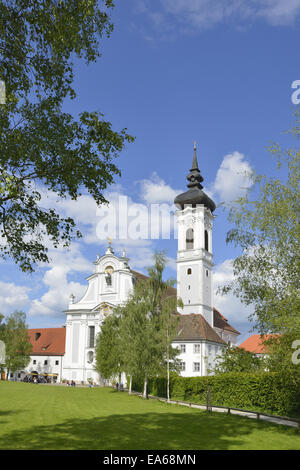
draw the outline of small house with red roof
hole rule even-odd
[[[270,334],[266,335],[254,334],[248,338],[237,347],[242,348],[249,352],[250,352],[260,357],[264,356],[268,354],[268,349],[266,345],[264,345],[264,341],[268,340],[275,336]]]
[[[66,330],[64,326],[60,328],[46,328],[28,329],[29,340],[32,345],[32,351],[30,357],[30,362],[25,370],[10,374],[10,379],[22,379],[28,375],[35,377],[41,376],[51,378],[52,381],[60,381],[63,377],[63,360],[65,353],[65,344]]]

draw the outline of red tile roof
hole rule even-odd
[[[265,335],[255,334],[251,336],[238,346],[239,348],[243,348],[247,351],[257,354],[263,354],[267,353],[266,348],[263,343],[264,340],[270,339],[270,338],[275,335]]]
[[[50,328],[28,329],[29,339],[33,347],[32,350],[31,355],[65,355],[65,344],[66,328],[62,327],[63,328]]]

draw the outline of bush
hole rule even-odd
[[[225,373],[214,376],[196,377],[172,377],[170,383],[170,395],[172,399],[192,402],[200,404],[206,404],[207,389],[209,385],[211,393],[211,401],[212,405],[226,406],[236,408],[263,411],[271,413],[286,415],[300,414],[300,382],[299,378],[275,372],[260,372],[258,373]],[[167,381],[165,377],[157,377],[149,380],[148,387],[149,394],[162,397],[166,397]],[[133,380],[133,390],[143,392],[143,382],[140,380]]]

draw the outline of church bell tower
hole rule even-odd
[[[213,265],[212,240],[213,212],[216,207],[214,202],[202,191],[203,187],[201,184],[203,180],[198,167],[196,148],[196,142],[194,148],[193,164],[187,177],[189,190],[184,193],[177,196],[174,202],[178,210],[176,212],[178,227],[177,275],[177,296],[183,300],[183,308],[178,310],[182,314],[201,314],[209,324],[213,327],[213,296],[212,273]]]

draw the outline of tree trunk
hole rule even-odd
[[[133,394],[132,393],[132,376],[130,376],[129,391],[129,395]]]
[[[143,398],[148,399],[148,379],[146,374],[144,381],[144,387]]]
[[[170,372],[169,363],[169,359],[168,357],[167,370],[167,402],[171,401],[170,400]]]
[[[168,329],[168,325],[167,328],[167,402],[171,401],[170,400],[170,373],[169,356],[169,344]]]

